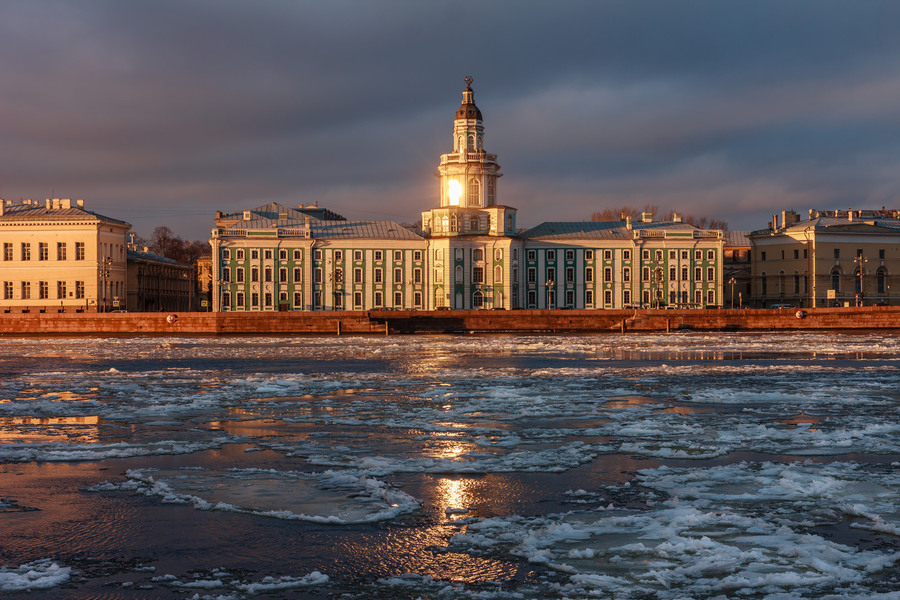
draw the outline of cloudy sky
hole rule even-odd
[[[468,74],[485,121],[485,146],[501,163],[500,202],[519,208],[520,227],[548,220],[585,220],[602,208],[647,204],[726,220],[732,229],[763,228],[770,214],[784,209],[900,207],[900,3],[892,1],[619,1],[155,0],[149,3],[114,0],[4,0],[0,6],[0,197],[7,199],[58,197],[85,198],[87,208],[128,221],[145,237],[159,224],[188,239],[207,239],[215,210],[234,211],[273,201],[291,205],[317,202],[351,218],[413,221],[437,203],[436,165],[451,148],[452,119]]]

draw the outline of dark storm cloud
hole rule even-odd
[[[215,210],[234,210],[272,200],[293,204],[319,202],[352,217],[413,221],[436,202],[435,167],[449,147],[453,112],[459,103],[463,76],[474,75],[476,100],[485,117],[487,150],[497,153],[506,175],[501,182],[501,201],[519,208],[522,225],[549,219],[584,219],[603,207],[646,203],[726,219],[736,228],[762,227],[771,211],[787,209],[899,205],[900,42],[895,32],[900,6],[889,2],[289,2],[134,2],[106,1],[52,2],[13,0],[0,5],[0,195],[9,199],[58,195],[85,198],[89,207],[130,221],[145,234],[161,223],[192,239],[206,236]]]

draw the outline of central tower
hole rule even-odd
[[[502,176],[496,155],[484,151],[484,127],[481,112],[475,103],[471,77],[466,77],[461,104],[455,114],[453,124],[453,152],[442,154],[436,175],[439,181],[439,207],[422,213],[422,228],[429,241],[429,247],[434,266],[434,286],[433,307],[472,308],[505,308],[518,306],[518,253],[521,245],[516,237],[516,209],[497,203],[497,180]]]

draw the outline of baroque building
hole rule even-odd
[[[441,156],[436,175],[439,183],[436,208],[422,212],[422,228],[419,232],[390,221],[352,221],[318,206],[288,207],[275,203],[227,214],[218,213],[212,235],[212,310],[347,310],[396,309],[419,310],[454,309],[590,309],[675,306],[680,308],[723,305],[723,233],[718,230],[699,230],[675,217],[670,221],[657,222],[647,213],[639,221],[544,223],[524,232],[517,229],[517,209],[499,202],[498,180],[502,176],[496,155],[486,152],[483,117],[475,102],[471,78],[466,78],[461,104],[453,117],[452,151]]]

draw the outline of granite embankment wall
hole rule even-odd
[[[799,318],[796,310],[655,310],[451,311],[386,311],[231,313],[178,313],[173,320],[167,313],[0,313],[0,336],[41,335],[218,335],[241,334],[372,334],[486,332],[515,332],[530,333],[666,331],[684,330],[715,331],[870,329],[900,329],[900,307],[805,309]]]

